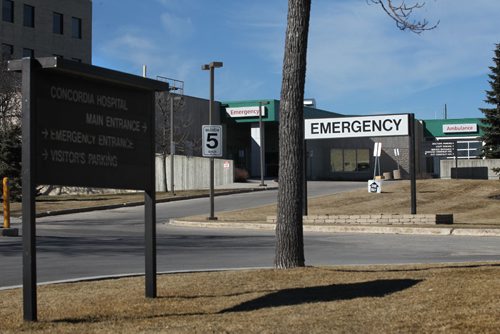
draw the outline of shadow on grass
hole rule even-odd
[[[359,270],[355,269],[332,269],[322,268],[322,270],[329,271],[339,272],[360,273],[369,273],[392,272],[419,272],[433,270],[459,269],[479,268],[496,267],[500,267],[500,264],[494,263],[489,263],[487,264],[461,264],[442,266],[432,266],[420,268],[410,268],[406,267],[399,269],[372,269],[374,270],[366,269]]]
[[[199,313],[175,313],[161,314],[157,314],[146,316],[125,316],[121,317],[111,316],[93,316],[91,315],[79,318],[66,318],[49,321],[45,323],[64,324],[80,324],[101,323],[113,320],[128,321],[135,321],[140,320],[155,319],[167,317],[186,316],[203,316],[212,313],[197,312]],[[43,323],[42,321],[39,323]]]
[[[343,300],[349,300],[357,298],[370,297],[381,297],[410,288],[423,280],[403,279],[391,279],[389,280],[380,280],[348,284],[342,284],[290,289],[281,290],[240,304],[230,308],[221,311],[220,313],[251,311],[274,307],[299,305],[307,303],[328,302]]]
[[[51,203],[74,202],[91,202],[106,201],[110,201],[114,200],[119,199],[119,197],[99,198],[87,197],[89,198],[81,197],[55,197],[54,195],[54,198],[46,198],[48,197],[41,198],[37,198],[36,201],[42,203],[42,202]]]
[[[180,316],[201,316],[209,314],[219,314],[250,311],[263,309],[273,307],[299,305],[309,303],[340,301],[366,297],[383,297],[410,288],[423,280],[403,279],[390,279],[356,283],[321,286],[302,288],[286,289],[278,291],[273,291],[262,297],[242,303],[233,307],[217,312],[194,312],[164,313],[141,316],[135,316],[125,315],[119,318],[123,321],[143,319],[153,319],[165,317]],[[105,322],[117,318],[112,316],[104,316],[88,315],[75,318],[65,318],[49,321],[49,323],[66,323],[70,324],[93,323]],[[226,296],[232,296],[254,292],[248,291],[236,294],[229,294]],[[219,294],[212,297],[221,297]],[[177,298],[173,296],[167,298]]]

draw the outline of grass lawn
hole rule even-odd
[[[500,180],[451,180],[429,179],[417,181],[417,213],[425,214],[452,213],[454,217],[454,223],[462,225],[500,226]],[[379,194],[368,193],[365,188],[348,192],[313,198],[309,198],[309,215],[343,215],[384,213],[389,214],[410,214],[410,181],[388,181],[383,183],[383,192]],[[217,213],[219,221],[244,221],[265,222],[267,216],[276,216],[276,204],[257,208]],[[187,219],[201,219],[202,217],[195,216]]]
[[[21,289],[0,292],[0,333],[7,333],[157,333],[316,333],[335,332],[358,333],[442,332],[461,333],[498,333],[500,326],[500,262],[475,264],[332,267],[313,267],[289,270],[261,270],[176,274],[163,275],[158,278],[158,299],[144,299],[144,278],[134,278],[45,286],[39,288],[39,322],[34,324],[22,323]]]

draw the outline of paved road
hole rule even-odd
[[[38,282],[83,277],[129,273],[139,273],[144,271],[143,243],[143,207],[137,207],[42,218],[38,220]],[[500,260],[500,238],[456,237],[342,234],[313,234],[306,234],[305,241],[307,263],[312,265],[333,264],[414,263],[431,262],[451,262]],[[223,230],[210,230],[181,228],[160,224],[158,228],[158,267],[159,271],[272,266],[274,251],[274,237],[271,231]],[[0,287],[21,284],[21,247],[20,238],[0,238]],[[216,197],[216,211],[228,210],[240,207],[253,207],[274,202],[276,198],[276,191],[262,192]],[[208,209],[207,198],[187,201],[159,204],[157,210],[159,222],[166,222],[168,218],[203,213]],[[311,184],[310,196],[314,196],[346,189],[350,187],[364,187],[364,183],[321,183]]]

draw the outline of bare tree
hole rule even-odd
[[[0,65],[0,131],[4,132],[9,130],[14,126],[20,126],[21,109],[20,88],[20,78],[18,73],[10,72],[6,71],[6,63],[2,62]]]
[[[276,232],[276,243],[275,266],[279,268],[291,268],[305,265],[303,234],[302,204],[303,200],[303,143],[304,139],[303,118],[303,103],[306,67],[306,59],[311,0],[289,0],[283,67],[283,74],[281,92],[279,134],[280,147],[279,154],[279,177],[278,206]],[[408,5],[402,0],[397,4],[391,0],[366,0],[380,6],[396,22],[399,29],[411,31],[417,33],[435,28],[437,24],[430,27],[426,20],[420,21],[411,21],[412,12],[423,7],[425,3],[416,3],[412,5]]]
[[[403,0],[399,1],[387,0],[367,0],[367,2],[379,5],[384,10],[386,14],[396,22],[397,27],[401,30],[408,30],[419,34],[424,31],[429,30],[435,29],[438,25],[439,21],[435,24],[430,26],[428,21],[426,19],[420,20],[413,20],[411,17],[414,11],[422,8],[425,6],[425,2],[417,2],[409,5]]]
[[[5,62],[0,63],[0,180],[4,177],[8,177],[11,188],[11,198],[16,199],[20,197],[21,159],[21,99],[20,78],[19,73],[7,72]]]
[[[276,231],[276,243],[275,266],[279,268],[288,268],[300,266],[304,266],[305,262],[303,240],[302,204],[303,198],[303,142],[304,138],[303,123],[303,108],[307,46],[311,0],[289,0],[283,69],[283,74],[280,101],[279,144],[279,178],[278,207]]]
[[[201,146],[201,139],[199,140],[189,130],[193,123],[192,114],[183,112],[185,105],[185,100],[183,95],[174,94],[167,92],[157,93],[156,132],[156,152],[160,153],[162,157],[162,163],[164,174],[164,185],[165,191],[168,191],[167,172],[166,157],[172,154],[177,154],[192,155],[197,146]],[[174,147],[171,147],[170,141],[172,128],[173,130],[173,137]],[[173,128],[171,124],[172,101],[173,103]]]

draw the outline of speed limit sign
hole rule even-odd
[[[203,145],[202,155],[205,157],[222,157],[222,125],[202,125],[202,136],[203,140],[202,147]]]

